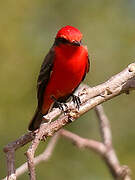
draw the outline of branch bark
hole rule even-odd
[[[88,88],[86,85],[81,92],[79,92],[79,96],[80,98],[82,103],[79,111],[77,111],[73,104],[71,102],[67,104],[69,108],[68,109],[66,115],[62,115],[56,120],[50,123],[44,123],[42,124],[37,132],[31,132],[27,133],[19,138],[17,140],[10,143],[4,148],[4,151],[7,155],[8,177],[6,178],[9,179],[15,180],[16,178],[14,160],[14,154],[16,150],[31,141],[32,141],[32,143],[27,152],[27,157],[29,161],[30,161],[29,166],[31,177],[35,178],[34,173],[35,173],[34,166],[34,155],[40,141],[43,137],[46,137],[53,136],[54,133],[66,125],[77,119],[82,115],[91,109],[104,102],[110,99],[123,93],[129,93],[129,91],[135,89],[135,63],[131,63],[128,67],[118,74],[112,77],[107,81],[104,83],[92,88]],[[55,109],[43,118],[47,119],[52,120],[61,114],[60,110],[56,109]],[[105,145],[108,145],[108,140],[110,143],[110,138],[107,134],[107,139],[105,138],[107,133],[106,132],[102,132],[103,137],[103,141],[104,139],[106,140]]]
[[[111,173],[114,178],[114,179],[121,180],[121,179],[126,180],[130,180],[130,175],[129,177],[130,172],[129,168],[126,166],[121,166],[114,149],[112,143],[112,135],[110,126],[109,121],[103,109],[102,105],[99,105],[95,107],[95,111],[97,115],[99,122],[100,129],[100,133],[102,137],[103,144],[105,145],[106,151],[102,157],[103,159],[104,157],[105,162]]]

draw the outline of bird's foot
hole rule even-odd
[[[57,107],[65,114],[66,114],[68,107],[66,103],[62,103],[58,101],[57,100],[54,96],[51,96],[51,98],[54,102],[55,103],[55,107]]]
[[[80,100],[79,96],[77,96],[73,94],[72,96],[74,104],[76,104],[76,108],[79,110],[81,104],[81,100]]]

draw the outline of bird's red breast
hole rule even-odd
[[[42,109],[42,113],[46,113],[48,110],[53,101],[51,98],[51,96],[53,96],[57,99],[61,98],[59,97],[64,97],[72,93],[77,86],[79,85],[82,80],[86,70],[87,71],[88,63],[88,55],[87,48],[81,45],[82,46],[74,46],[62,44],[60,46],[56,46],[54,50],[55,51],[54,62],[53,68],[51,74],[50,79],[44,93],[44,97]]]

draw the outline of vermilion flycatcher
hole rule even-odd
[[[62,104],[60,103],[65,103],[71,95],[73,97],[73,101],[76,103],[78,108],[80,104],[80,100],[78,96],[73,95],[74,92],[82,81],[84,80],[86,74],[89,70],[89,61],[87,47],[82,45],[82,34],[79,30],[74,27],[68,25],[60,29],[57,34],[53,45],[49,52],[45,58],[41,67],[37,83],[37,93],[38,105],[36,111],[32,120],[29,125],[29,130],[32,131],[36,130],[40,125],[41,124],[43,115],[47,114],[51,106],[52,107],[58,107],[62,110]]]

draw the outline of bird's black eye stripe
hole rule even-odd
[[[56,44],[62,43],[65,44],[70,42],[64,38],[56,38],[55,41]]]
[[[64,38],[59,38],[59,41],[63,43],[69,43],[69,41]]]

